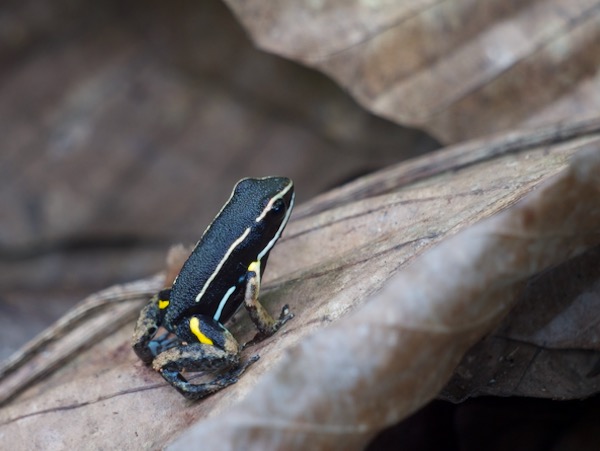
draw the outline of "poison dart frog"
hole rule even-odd
[[[236,184],[229,199],[205,231],[170,288],[160,291],[142,310],[136,325],[132,341],[134,351],[145,364],[150,365],[170,384],[188,399],[198,400],[237,382],[238,378],[259,356],[252,357],[242,364],[240,356],[241,347],[224,325],[243,303],[258,331],[254,341],[270,336],[294,316],[285,305],[276,321],[258,301],[261,279],[270,252],[288,222],[294,203],[294,186],[290,179],[283,177],[244,178]],[[212,381],[193,385],[181,374],[184,369],[190,371],[206,371],[218,373]],[[167,334],[154,338],[160,326],[167,330]]]

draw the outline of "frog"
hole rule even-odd
[[[137,357],[146,365],[150,366],[184,397],[191,400],[199,400],[236,383],[249,366],[259,359],[257,354],[242,362],[241,349],[273,335],[294,316],[286,303],[277,319],[273,318],[259,300],[261,282],[271,250],[280,237],[290,217],[294,204],[295,194],[293,181],[287,177],[269,176],[257,178],[244,178],[236,184],[228,200],[204,232],[170,287],[161,290],[142,308],[133,333],[132,346]],[[257,330],[253,339],[242,347],[225,325],[243,304]],[[195,384],[182,375],[184,371],[214,373],[212,380]],[[156,336],[161,326],[167,332]]]

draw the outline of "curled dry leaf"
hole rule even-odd
[[[598,72],[600,10],[596,1],[536,0],[510,2],[495,0],[480,2],[469,0],[432,1],[428,0],[382,1],[373,2],[341,0],[309,1],[225,0],[261,48],[319,69],[329,75],[349,91],[366,108],[398,123],[424,128],[443,142],[450,143],[526,125],[548,124],[562,120],[596,116],[600,106],[600,80]]]
[[[530,279],[517,301],[516,306],[498,328],[467,353],[448,384],[442,392],[441,397],[456,402],[476,395],[521,396],[560,399],[579,399],[600,392],[600,319],[596,313],[600,307],[600,246]]]
[[[265,376],[244,401],[231,410],[200,423],[178,439],[170,449],[189,449],[189,443],[201,443],[209,448],[226,449],[243,449],[249,442],[262,449],[304,449],[309,442],[312,449],[361,449],[376,432],[400,420],[433,398],[444,385],[466,350],[478,339],[498,323],[515,301],[515,292],[528,277],[579,254],[600,242],[600,210],[597,205],[600,188],[600,141],[596,140],[587,151],[576,157],[568,168],[514,207],[447,240],[422,256],[387,282],[381,291],[372,296],[369,303],[331,326],[304,340],[283,357],[276,369]]]
[[[105,338],[0,410],[0,432],[7,441],[42,448],[50,440],[79,449],[92,441],[98,447],[159,448],[193,424],[197,424],[172,446],[179,449],[200,443],[207,448],[293,448],[310,443],[315,447],[359,447],[381,428],[395,422],[437,395],[470,345],[494,327],[515,301],[515,294],[529,276],[568,259],[599,242],[600,213],[595,202],[599,193],[600,139],[597,126],[586,134],[558,142],[556,133],[545,142],[490,154],[474,148],[469,164],[442,165],[437,173],[430,165],[454,154],[452,149],[408,164],[412,168],[428,168],[423,178],[413,177],[408,185],[390,171],[358,181],[338,191],[340,202],[328,197],[315,200],[321,207],[301,206],[269,260],[262,297],[267,308],[274,312],[287,302],[297,316],[277,334],[243,353],[244,360],[255,353],[262,355],[238,383],[198,403],[187,402],[158,376],[138,361],[130,349],[131,323]],[[242,343],[253,336],[252,325],[242,310],[228,327]],[[372,195],[344,197],[354,186]],[[468,227],[499,212],[495,217]],[[400,165],[396,175],[406,173]]]
[[[81,302],[52,326],[29,342],[0,365],[0,407],[8,402],[22,391],[58,369],[84,349],[91,347],[98,341],[117,330],[137,316],[142,305],[141,301],[155,293],[164,284],[164,276],[160,275],[152,278],[112,287],[90,296]]]

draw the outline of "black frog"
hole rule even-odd
[[[257,340],[272,335],[293,316],[286,304],[276,321],[258,301],[261,278],[270,252],[288,222],[294,203],[294,186],[290,179],[283,177],[244,178],[237,183],[228,201],[205,231],[171,287],[160,292],[142,309],[133,336],[133,349],[144,363],[149,364],[186,398],[197,400],[236,382],[238,378],[259,356],[255,356],[242,363],[240,358],[240,345],[224,325],[243,303],[258,331]],[[180,373],[185,369],[191,371],[210,371],[220,373],[213,381],[193,385]],[[154,338],[160,326],[176,337],[171,339],[167,334]]]

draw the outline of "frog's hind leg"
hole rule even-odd
[[[153,362],[153,368],[161,374],[163,378],[185,397],[191,400],[198,400],[237,382],[240,375],[253,363],[258,360],[258,356],[254,356],[241,365],[239,354],[232,355],[226,351],[214,346],[201,343],[194,343],[169,349],[158,355]],[[199,371],[220,372],[219,376],[209,382],[198,384],[192,384],[180,373],[183,368],[190,371]]]
[[[154,336],[158,330],[160,321],[160,317],[158,305],[159,295],[153,297],[141,311],[136,325],[132,339],[132,346],[135,352],[142,361],[146,364],[150,364],[156,355],[156,351],[151,344]]]

